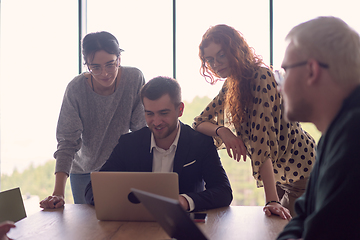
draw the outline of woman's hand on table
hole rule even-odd
[[[290,215],[290,211],[286,208],[282,206],[278,203],[271,203],[269,204],[263,208],[263,210],[267,216],[271,216],[272,214],[280,216],[282,219],[291,220],[292,216]]]
[[[48,197],[41,201],[40,202],[40,206],[41,208],[50,209],[59,208],[63,206],[64,206],[65,202],[64,197],[59,195],[51,195],[53,196],[48,196]]]

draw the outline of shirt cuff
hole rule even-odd
[[[193,211],[195,208],[195,204],[193,200],[189,196],[185,194],[181,194],[181,196],[182,196],[188,201],[189,205],[189,212]]]

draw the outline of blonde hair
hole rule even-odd
[[[329,65],[329,71],[335,82],[346,88],[351,87],[360,83],[360,37],[358,33],[349,26],[342,20],[338,18],[330,16],[326,17],[322,16],[300,24],[294,27],[288,34],[285,39],[292,42],[299,53],[307,58],[312,58]]]

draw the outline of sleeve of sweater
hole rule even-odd
[[[135,131],[140,129],[147,125],[146,124],[144,116],[144,110],[143,105],[140,98],[140,91],[142,87],[145,83],[145,79],[141,71],[139,69],[138,71],[138,75],[137,77],[138,81],[136,81],[137,95],[133,108],[130,123],[130,129],[131,131]]]
[[[69,84],[65,92],[61,108],[57,126],[56,135],[58,144],[57,146],[57,150],[54,154],[54,158],[56,159],[56,167],[55,172],[66,172],[69,176],[69,173],[75,153],[80,149],[82,144],[81,135],[83,131],[83,127],[82,122],[79,115],[79,110],[74,97],[73,89],[71,89],[71,85]]]

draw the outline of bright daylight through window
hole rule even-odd
[[[20,186],[29,215],[33,209],[38,210],[38,202],[53,192],[55,162],[53,155],[57,144],[55,135],[57,121],[64,92],[67,85],[78,73],[78,2],[71,0],[56,1],[40,0],[2,0],[1,3],[0,52],[0,152],[1,181],[0,190],[4,190]],[[222,0],[224,1],[204,0],[198,1],[180,0],[176,2],[176,20],[175,24],[176,36],[176,78],[181,84],[185,110],[184,115],[180,120],[190,125],[193,120],[219,91],[223,82],[210,85],[199,73],[200,64],[198,46],[205,31],[211,26],[222,23],[229,25],[242,32],[249,45],[254,48],[256,53],[262,56],[266,64],[270,66],[270,43],[269,0],[244,1]],[[119,41],[120,47],[125,50],[122,54],[121,65],[139,67],[147,80],[159,75],[173,77],[173,8],[172,1],[164,0],[142,1],[87,0],[87,32],[106,30],[114,34]],[[284,39],[286,33],[294,26],[299,23],[321,15],[332,15],[342,18],[356,30],[360,32],[360,24],[358,16],[359,3],[350,0],[336,1],[331,0],[301,1],[276,0],[273,7],[274,25],[273,31],[274,41],[274,69],[279,69],[285,48]],[[251,173],[250,161],[238,163],[228,157],[225,150],[219,150],[223,165],[229,176],[234,193],[233,205],[264,205],[263,190],[257,188]],[[302,125],[318,140],[319,134],[312,124]],[[72,203],[70,186],[66,186],[66,203]]]

